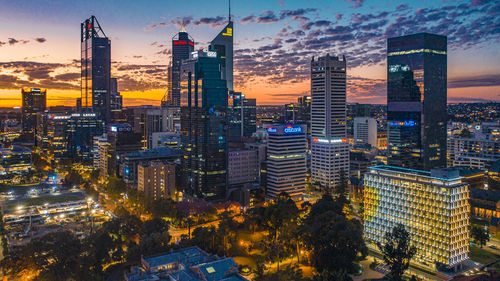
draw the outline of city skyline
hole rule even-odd
[[[258,5],[241,1],[233,1],[231,14],[234,22],[235,52],[235,91],[240,91],[249,98],[256,98],[258,104],[284,104],[309,93],[309,62],[312,56],[329,55],[345,55],[348,62],[347,102],[375,103],[384,104],[386,100],[386,39],[390,37],[419,32],[430,32],[447,36],[449,41],[448,60],[448,102],[500,101],[500,74],[498,67],[500,56],[494,49],[500,38],[499,28],[500,4],[493,1],[460,1],[456,3],[445,2],[418,6],[408,1],[382,5],[374,1],[340,1],[330,5],[325,0],[305,3],[289,1],[263,1]],[[90,2],[69,4],[46,1],[42,2],[22,1],[14,3],[1,0],[0,22],[4,28],[0,32],[0,106],[21,106],[21,87],[34,87],[47,88],[47,105],[74,105],[80,92],[78,28],[81,21],[93,15],[97,17],[113,43],[112,51],[112,76],[118,78],[119,90],[122,94],[124,106],[147,104],[159,105],[167,86],[167,66],[170,61],[170,40],[180,29],[180,24],[184,22],[189,33],[195,39],[197,48],[205,48],[228,22],[227,0],[214,2],[196,1],[196,14],[187,6],[177,3],[143,2],[139,5],[132,2],[107,2],[102,5],[94,5]]]

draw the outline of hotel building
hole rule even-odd
[[[459,175],[459,171],[455,169],[434,169],[429,172],[382,165],[370,167],[364,178],[364,238],[371,242],[384,242],[385,233],[391,231],[394,226],[399,223],[403,224],[410,234],[411,242],[417,249],[417,256],[415,261],[430,264],[443,265],[449,268],[459,268],[461,263],[469,258],[469,187]]]

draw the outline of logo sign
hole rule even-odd
[[[117,132],[118,130],[116,126],[112,126],[111,129],[112,132]]]
[[[227,28],[225,33],[222,33],[223,36],[232,36],[232,28],[229,27]]]
[[[267,130],[268,133],[276,133],[277,131],[277,129],[272,127],[268,127]]]
[[[411,127],[416,125],[415,122],[410,120],[411,121],[402,121],[398,122],[400,121],[392,122],[391,121],[390,126],[398,126]]]
[[[288,126],[284,128],[284,133],[287,134],[302,133],[302,127],[298,126]]]

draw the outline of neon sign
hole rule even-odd
[[[277,131],[277,129],[272,127],[268,127],[270,128],[267,128],[267,132],[270,133],[276,133]]]
[[[390,126],[398,126],[411,127],[416,125],[415,121],[411,121],[412,120],[408,121],[404,121],[398,122],[400,121],[390,122]]]
[[[294,127],[292,126],[289,126],[285,127],[283,131],[284,131],[285,134],[302,133],[302,127],[298,126]]]

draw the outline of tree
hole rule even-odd
[[[476,244],[478,244],[481,248],[486,245],[486,244],[490,239],[488,232],[483,228],[479,226],[475,225],[471,227],[471,236]]]
[[[352,281],[352,279],[346,271],[341,270],[333,272],[332,272],[325,270],[321,272],[321,273],[314,276],[312,281]]]
[[[385,244],[377,243],[378,248],[380,249],[384,256],[384,261],[389,267],[391,271],[390,273],[393,280],[397,281],[401,281],[405,270],[409,269],[410,262],[416,252],[416,248],[410,244],[410,237],[403,224],[396,224],[390,232],[386,232],[384,238]]]
[[[296,265],[290,265],[279,271],[265,274],[261,271],[254,279],[254,281],[305,281],[309,279],[303,277],[302,270]]]
[[[66,175],[64,180],[66,184],[70,185],[71,186],[76,185],[81,185],[79,184],[83,183],[83,179],[79,172],[73,169],[71,169],[67,175]]]
[[[221,237],[222,243],[222,248],[224,255],[228,255],[227,251],[228,247],[228,245],[235,241],[236,235],[236,231],[237,223],[233,220],[232,213],[230,212],[224,211],[226,212],[222,212],[219,216],[219,222],[217,230],[217,235]]]
[[[111,196],[109,197],[115,198],[115,199],[120,197],[121,193],[123,193],[127,191],[127,187],[125,182],[122,179],[115,176],[110,176],[108,179],[107,184],[104,185],[104,190]]]
[[[154,218],[152,219],[144,222],[143,227],[141,233],[141,235],[149,235],[153,233],[163,233],[167,232],[168,233],[169,226],[168,222],[163,219],[158,218]]]
[[[335,200],[329,195],[324,195],[322,199],[318,200],[312,207],[301,228],[302,233],[305,246],[311,250],[311,262],[318,272],[342,272],[353,273],[356,269],[356,262],[364,258],[368,252],[362,236],[362,226],[358,220],[354,219],[348,219],[342,211],[342,202]]]

